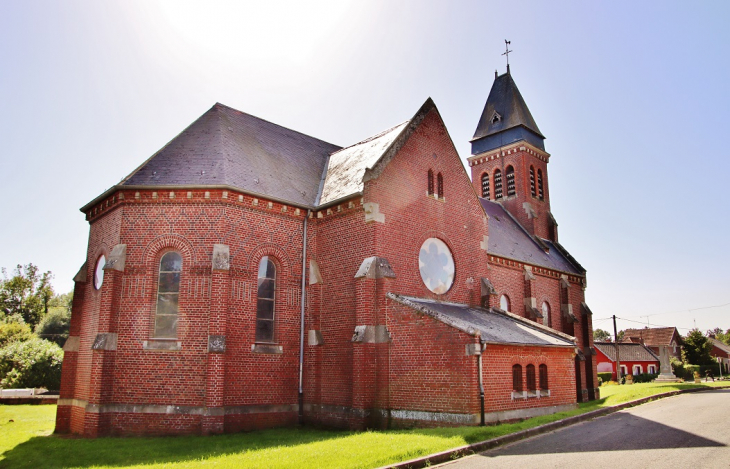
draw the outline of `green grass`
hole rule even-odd
[[[56,406],[0,406],[0,467],[66,467],[183,468],[205,466],[220,468],[283,468],[288,467],[309,468],[372,468],[429,454],[500,436],[597,409],[673,390],[726,384],[717,382],[705,384],[637,384],[629,386],[606,386],[601,388],[601,399],[580,405],[578,409],[515,423],[494,426],[359,432],[327,431],[305,428],[280,429],[228,435],[138,438],[99,438],[94,440],[52,436]]]

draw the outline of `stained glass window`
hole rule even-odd
[[[172,251],[164,254],[161,259],[159,272],[157,302],[156,309],[154,338],[176,338],[179,312],[179,296],[182,265],[182,259],[179,253]]]

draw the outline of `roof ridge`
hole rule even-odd
[[[213,107],[219,107],[245,115],[255,119],[291,132],[310,138],[318,140],[326,144],[342,148],[341,146],[318,138],[290,128],[273,122],[243,111],[241,111],[230,106],[228,106],[217,101]]]
[[[340,148],[340,149],[333,152],[329,155],[331,156],[343,151],[354,147],[360,145],[370,142],[387,134],[391,132],[397,128],[405,124],[410,122],[410,119],[402,122],[365,139],[363,140],[348,146]]]

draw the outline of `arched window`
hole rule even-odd
[[[534,393],[537,389],[535,367],[532,363],[526,366],[526,372],[527,390]]]
[[[500,308],[505,311],[510,311],[510,301],[508,296],[503,294],[500,298]]]
[[[544,198],[543,185],[543,177],[541,169],[538,169],[537,174],[538,195],[539,199],[543,200]]]
[[[428,177],[427,186],[428,195],[433,195],[434,193],[434,182],[433,171],[429,169],[428,173]]]
[[[483,173],[481,179],[481,189],[482,197],[488,199],[490,198],[490,185],[489,174],[487,173]]]
[[[494,182],[495,200],[499,200],[503,197],[502,184],[502,175],[500,170],[496,168],[494,175]]]
[[[532,198],[536,196],[536,188],[535,171],[533,166],[530,166],[530,186]]]
[[[103,269],[106,263],[106,259],[104,255],[101,255],[98,259],[96,265],[94,274],[93,285],[96,290],[100,289],[103,283],[104,277],[104,271]]]
[[[177,338],[177,329],[179,310],[179,296],[182,265],[182,256],[177,252],[171,251],[164,254],[160,260],[158,283],[158,287],[154,334],[154,338]]]
[[[508,166],[506,170],[507,193],[507,196],[515,195],[515,182],[514,169],[512,166]]]
[[[437,173],[437,190],[438,190],[437,194],[438,198],[444,198],[443,178],[441,173]]]
[[[539,366],[539,385],[541,390],[547,390],[549,389],[548,384],[548,369],[546,364],[542,364],[540,365]]]
[[[264,256],[259,263],[258,276],[258,284],[257,305],[256,328],[255,340],[258,342],[274,342],[274,334],[275,304],[276,276],[276,267],[274,263],[268,256]]]
[[[543,324],[551,327],[551,323],[550,308],[549,304],[546,301],[542,303],[541,310],[543,317]]]
[[[513,380],[513,391],[518,392],[523,392],[522,373],[522,368],[520,364],[516,364],[512,366]]]

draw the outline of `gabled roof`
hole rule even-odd
[[[716,347],[722,351],[727,354],[728,357],[730,357],[730,345],[726,344],[723,342],[715,338],[711,337],[709,339],[714,347]]]
[[[572,256],[548,240],[541,240],[549,249],[547,253],[508,212],[501,204],[486,199],[480,198],[481,203],[489,218],[488,223],[488,253],[532,265],[539,266],[571,274],[582,275],[586,272],[578,263],[571,260]]]
[[[624,332],[624,337],[623,341],[627,342],[631,339],[632,342],[639,343],[643,339],[643,343],[649,346],[670,346],[675,333],[679,337],[678,345],[681,340],[681,337],[675,327],[647,328],[640,329],[626,329]]]
[[[227,186],[299,205],[312,206],[316,204],[323,175],[329,155],[340,147],[283,127],[217,103],[176,137],[129,175],[121,181],[120,186]]]
[[[575,347],[574,338],[537,323],[513,314],[496,309],[488,309],[460,304],[388,293],[388,297],[419,312],[426,314],[450,326],[472,335],[479,334],[483,343],[519,345]]]
[[[647,347],[641,344],[625,343],[618,343],[619,353],[619,357],[621,361],[659,361],[659,358]],[[594,346],[599,350],[610,360],[614,362],[616,361],[616,344],[607,342],[595,342]]]
[[[366,169],[372,168],[400,134],[410,121],[406,121],[367,139],[333,153],[330,157],[321,197],[320,204],[324,204],[363,191],[363,179]]]
[[[509,72],[495,78],[472,141],[520,126],[527,128],[541,138],[545,138],[541,133],[529,110],[510,73]]]

